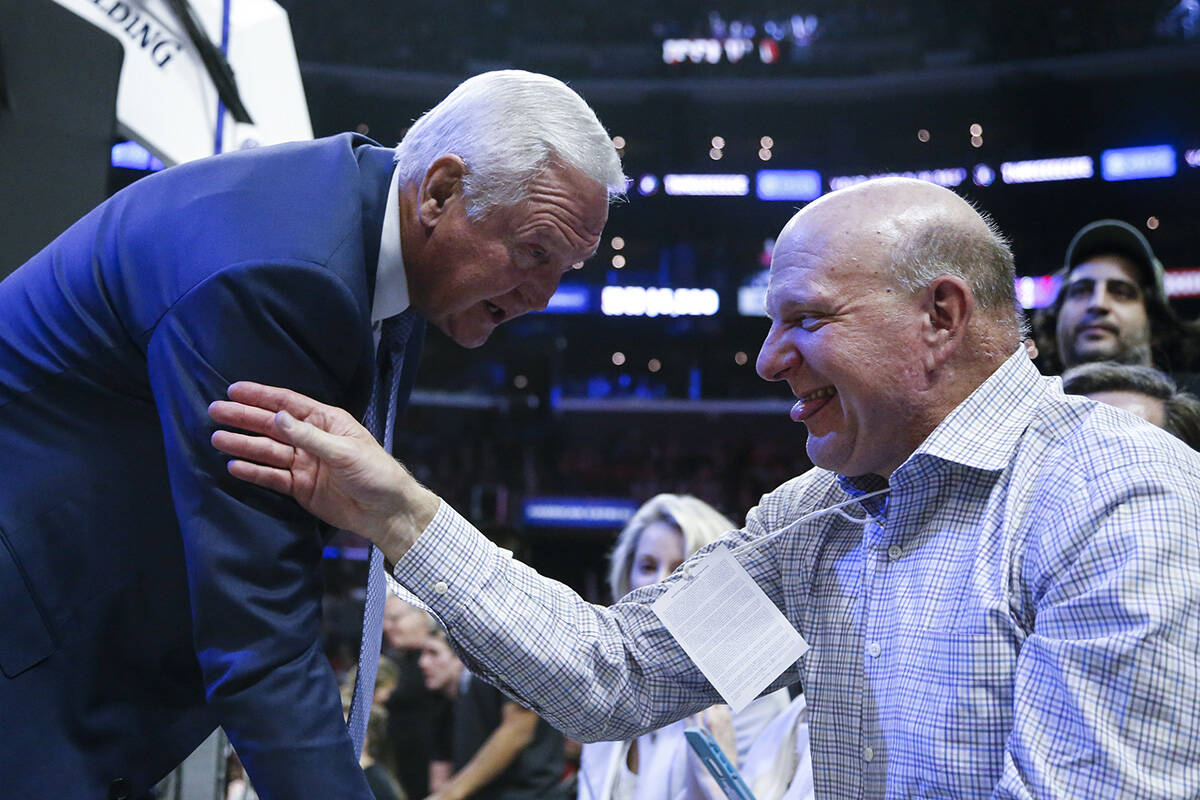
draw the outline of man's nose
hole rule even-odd
[[[525,303],[531,310],[542,311],[547,307],[550,300],[557,290],[561,276],[557,271],[549,271],[537,276],[522,287],[522,296]]]
[[[1089,309],[1111,310],[1111,297],[1104,283],[1098,282],[1092,291],[1089,301]]]
[[[786,346],[785,338],[777,325],[773,324],[765,338],[756,361],[756,372],[764,379],[770,381],[779,381],[784,379],[784,373],[793,365],[798,356],[793,348]]]

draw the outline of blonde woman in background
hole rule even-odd
[[[692,754],[682,731],[687,727],[700,724],[710,730],[731,761],[740,766],[761,731],[790,704],[786,689],[758,699],[739,714],[732,715],[727,705],[717,705],[632,741],[585,744],[582,749],[578,800],[684,800],[689,797],[721,800],[725,796],[708,775],[700,760]],[[689,495],[659,494],[643,505],[621,532],[612,554],[609,583],[614,599],[623,597],[631,591],[664,580],[691,554],[737,526],[703,501]]]

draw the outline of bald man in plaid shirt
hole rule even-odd
[[[1021,348],[1010,250],[995,229],[953,192],[915,181],[887,178],[830,194],[796,214],[777,239],[767,297],[771,326],[757,363],[764,379],[786,381],[798,400],[790,416],[806,426],[813,469],[764,496],[743,527],[707,549],[760,540],[813,511],[884,488],[890,493],[860,501],[862,519],[822,516],[752,550],[740,563],[813,648],[771,686],[800,682],[808,699],[817,797],[1196,798],[1200,787],[1200,456],[1161,431],[1116,409],[1062,393],[1058,379],[1040,377]],[[250,433],[217,432],[213,443],[231,455],[234,475],[293,495],[307,510],[378,542],[394,565],[394,576],[444,620],[468,666],[577,739],[628,739],[719,701],[716,693],[649,608],[682,574],[636,592],[609,609],[593,606],[510,558],[381,452],[349,416],[282,389],[239,383],[209,412],[221,423]]]

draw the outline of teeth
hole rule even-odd
[[[802,401],[809,401],[826,397],[830,397],[836,394],[836,390],[832,387],[825,387],[802,397]]]

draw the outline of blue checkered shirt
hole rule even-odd
[[[891,495],[866,501],[866,524],[823,516],[740,557],[749,573],[813,647],[774,687],[801,680],[809,702],[816,795],[828,798],[1136,798],[1200,798],[1200,456],[1159,430],[1110,407],[1062,394],[1058,379],[1039,376],[1023,352],[1016,354],[952,412],[890,479]],[[664,585],[639,590],[610,609],[586,604],[564,585],[541,577],[489,542],[443,503],[430,526],[396,568],[396,576],[444,619],[469,666],[580,740],[627,739],[715,703],[717,695],[648,608]],[[744,526],[710,548],[753,541],[809,512],[884,485],[881,479],[851,481],[816,468],[764,496]]]

